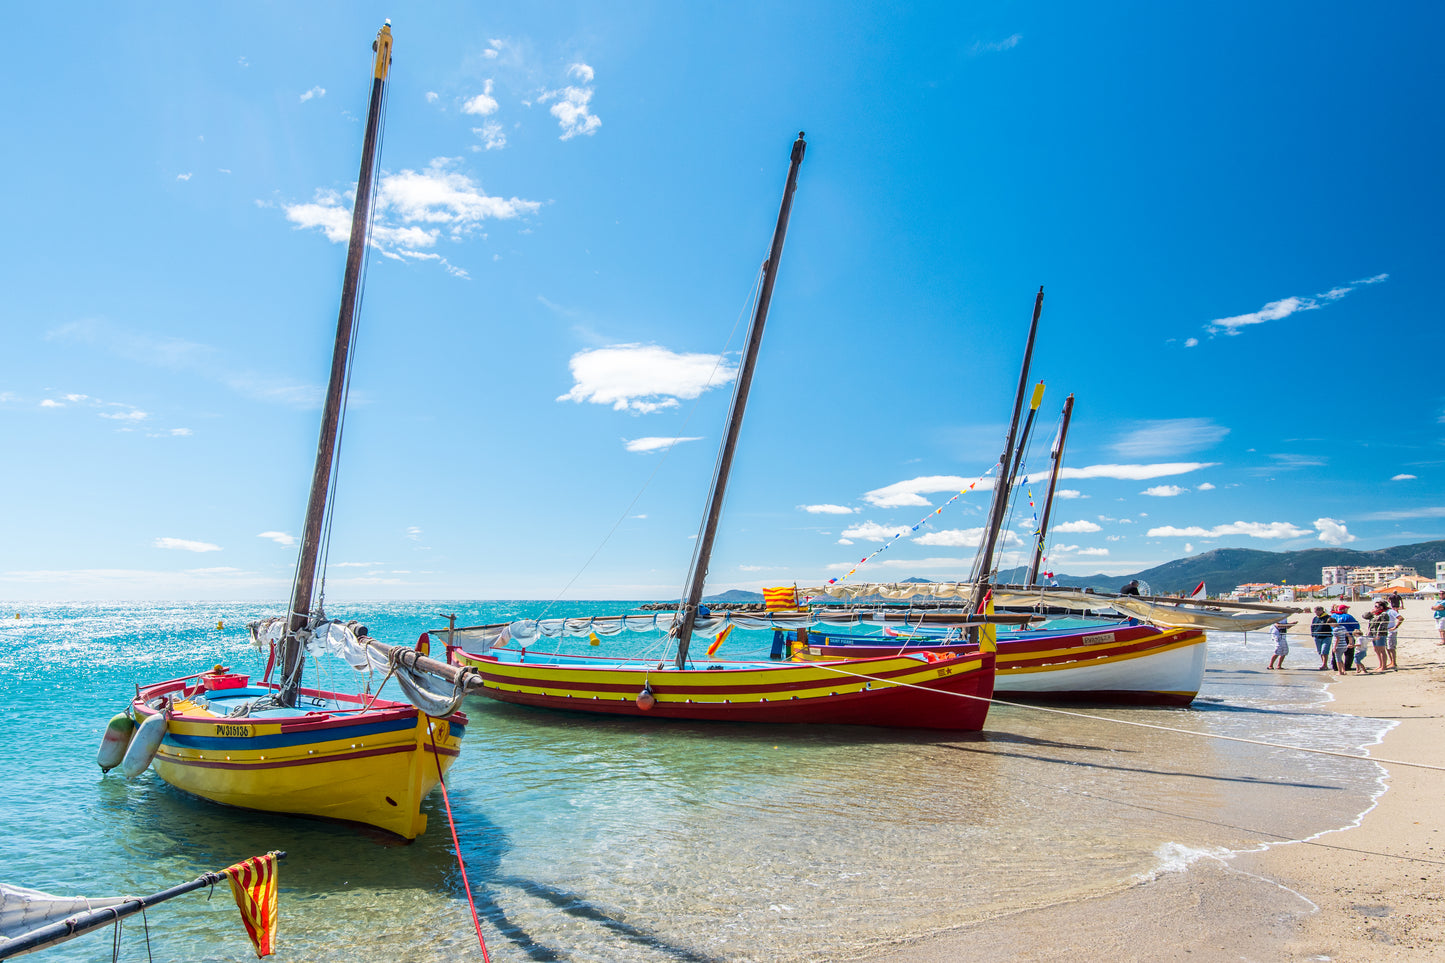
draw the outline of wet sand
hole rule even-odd
[[[1108,896],[1002,916],[917,941],[874,949],[867,957],[906,963],[942,963],[961,960],[1038,961],[1086,958],[1125,961],[1379,961],[1445,959],[1445,739],[1445,647],[1441,647],[1428,600],[1407,600],[1399,644],[1399,671],[1338,679],[1328,673],[1332,711],[1398,722],[1379,745],[1368,750],[1373,757],[1442,767],[1435,770],[1385,764],[1384,793],[1355,826],[1326,832],[1310,841],[1268,842],[1259,851],[1198,859],[1185,870],[1165,873]],[[1294,632],[1289,672],[1305,678],[1327,675],[1308,668],[1318,662],[1304,633],[1306,617]],[[1322,828],[1354,821],[1348,813],[1321,822]],[[1369,603],[1354,603],[1350,609],[1359,619]]]

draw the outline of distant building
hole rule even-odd
[[[1437,561],[1435,579],[1437,585],[1445,584],[1445,561]]]
[[[1348,584],[1348,575],[1351,569],[1346,566],[1331,566],[1322,568],[1322,583],[1327,586],[1332,585],[1343,585]]]
[[[1353,568],[1349,571],[1348,584],[1371,586],[1391,581],[1406,576],[1414,577],[1418,574],[1413,567],[1401,566],[1362,566]]]

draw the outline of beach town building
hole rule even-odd
[[[1436,565],[1435,580],[1437,584],[1445,584],[1445,561],[1437,561]]]
[[[1359,585],[1372,586],[1406,576],[1414,577],[1419,575],[1413,567],[1397,566],[1334,566],[1322,568],[1322,582],[1326,585]],[[1437,571],[1441,565],[1445,563],[1437,563]]]

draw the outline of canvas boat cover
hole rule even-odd
[[[61,897],[27,888],[0,883],[0,939],[15,939],[48,925],[88,911],[118,905],[128,901],[124,898],[112,897],[95,899],[80,897]],[[72,937],[67,936],[45,944],[45,947]]]

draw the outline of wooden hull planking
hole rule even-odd
[[[174,697],[174,708],[164,739],[152,763],[158,775],[175,788],[219,804],[260,811],[332,819],[375,826],[409,840],[426,830],[427,819],[419,805],[458,756],[466,719],[459,712],[446,719],[434,719],[406,704],[379,700],[365,711],[357,698],[302,689],[302,699],[357,701],[356,711],[317,711],[301,715],[230,718],[208,713],[182,697],[188,679],[144,687],[132,706],[139,720],[159,711],[146,703],[162,695]]]

